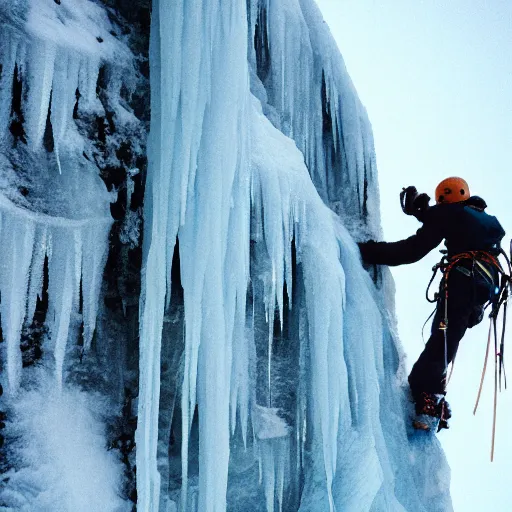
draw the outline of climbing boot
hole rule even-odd
[[[438,394],[422,392],[416,403],[416,417],[413,421],[413,426],[415,429],[427,431],[436,431],[438,432],[442,429],[449,429],[448,421],[451,417],[451,411],[449,405],[445,399],[444,394]]]

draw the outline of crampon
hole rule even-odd
[[[448,429],[449,427],[448,421],[451,417],[451,411],[448,403],[443,394],[436,394],[423,392],[416,403],[416,417],[413,421],[413,427],[418,430],[430,431],[434,431],[438,432],[443,429]]]

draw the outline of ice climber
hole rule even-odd
[[[501,268],[497,258],[501,248],[500,243],[505,233],[497,218],[484,212],[487,206],[482,198],[470,195],[468,184],[462,178],[453,177],[443,180],[437,187],[435,193],[436,205],[429,206],[430,198],[425,194],[418,194],[414,187],[405,188],[400,196],[404,212],[417,218],[423,225],[415,234],[404,240],[391,243],[370,241],[358,244],[363,260],[368,263],[394,266],[418,261],[445,240],[446,250],[439,267],[443,272],[440,290],[436,297],[437,305],[431,329],[431,334],[422,353],[413,367],[408,379],[415,404],[416,418],[413,423],[415,428],[426,430],[448,428],[447,421],[451,415],[445,398],[447,367],[454,360],[459,344],[467,329],[476,325],[482,321],[486,305],[495,301],[499,290]]]

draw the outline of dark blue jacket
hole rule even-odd
[[[369,263],[393,266],[416,262],[422,258],[441,243],[444,238],[449,257],[462,252],[477,250],[495,252],[504,236],[505,232],[496,217],[489,215],[484,211],[486,206],[485,201],[475,196],[463,202],[448,204],[440,204],[428,208],[421,217],[423,224],[416,234],[404,240],[392,243],[380,242],[370,242],[359,244],[363,260]]]

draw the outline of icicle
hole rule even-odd
[[[25,120],[25,129],[28,141],[32,148],[36,150],[40,148],[42,142],[47,120],[54,72],[54,66],[57,48],[53,42],[44,40],[37,40],[32,42],[27,56],[28,76],[27,88],[28,86],[27,101],[23,106]]]
[[[275,494],[275,481],[274,456],[270,440],[265,443],[262,443],[261,450],[263,454],[262,458],[263,474],[263,481],[265,492],[267,512],[274,512]]]
[[[75,94],[78,86],[79,72],[79,57],[72,53],[63,51],[55,61],[55,71],[53,79],[51,110],[51,120],[54,143],[54,149],[59,170],[62,174],[60,159],[60,150],[61,142],[65,141],[65,136],[69,138],[69,131],[73,125],[73,112],[76,99]]]
[[[0,55],[1,60],[0,63],[1,70],[0,77],[0,141],[9,133],[8,126],[11,114],[12,99],[13,79],[16,61],[16,55],[19,43],[15,34],[10,29],[5,29],[0,32],[3,43]]]
[[[81,270],[81,257],[79,245],[77,245],[77,234],[74,230],[67,228],[52,228],[51,249],[48,255],[49,275],[48,296],[49,294],[50,334],[55,363],[55,373],[57,384],[61,388],[63,381],[63,370],[71,323],[72,313],[77,310],[79,291],[79,278]]]
[[[163,171],[161,150],[167,127],[162,116],[161,104],[163,100],[161,82],[163,70],[161,64],[162,53],[160,34],[168,32],[162,30],[161,23],[166,21],[161,19],[162,1],[155,0],[151,22],[150,55],[151,75],[151,128],[148,144],[148,173],[144,205],[146,217],[146,226],[143,249],[144,253],[140,310],[139,387],[138,412],[138,422],[135,437],[138,448],[136,454],[138,507],[148,512],[157,512],[160,500],[160,476],[157,469],[158,425],[160,390],[160,352],[166,290],[161,284],[167,282],[166,261],[165,257],[166,245],[162,235],[167,233],[167,216],[161,217],[162,208],[168,208],[165,195],[169,193],[169,179]],[[188,430],[183,430],[183,444],[188,436]]]
[[[0,292],[2,300],[0,306],[3,336],[6,342],[7,361],[6,368],[10,394],[16,394],[20,383],[22,363],[21,359],[20,344],[21,331],[26,317],[26,312],[29,274],[35,235],[35,223],[22,221],[11,215],[6,213],[2,215],[1,242]]]
[[[289,452],[289,446],[288,437],[283,439],[279,440],[277,448],[277,454],[276,473],[277,487],[276,491],[279,510],[281,512],[283,507],[283,498],[285,483],[285,477],[286,471],[289,461],[288,462]]]
[[[37,298],[42,296],[43,284],[44,265],[47,248],[47,226],[43,224],[42,226],[37,226],[31,268],[29,288],[27,312],[27,322],[30,323],[33,321],[37,303]]]
[[[272,361],[273,347],[274,325],[275,298],[276,294],[275,273],[274,261],[272,261],[272,275],[270,296],[268,299],[268,324],[269,328],[268,335],[268,349],[267,376],[268,398],[268,407],[272,407]]]
[[[58,304],[56,304],[56,313],[55,320],[52,332],[54,346],[55,374],[58,389],[62,389],[63,381],[63,369],[68,339],[71,315],[72,311],[74,290],[73,289],[73,263],[69,253],[65,259],[63,273],[54,274],[50,271],[50,280],[54,279],[58,276],[61,280],[59,284],[62,288],[60,295]]]
[[[278,409],[255,406],[252,411],[252,416],[257,443],[260,465],[260,482],[264,488],[267,510],[269,512],[274,511],[276,500],[278,504],[278,510],[281,511],[283,499],[285,471],[289,464],[289,454],[290,450],[289,441],[289,428],[284,421],[278,416]]]
[[[105,224],[98,226],[91,226],[84,228],[83,239],[83,258],[81,263],[82,273],[83,314],[84,332],[84,348],[86,351],[90,349],[94,333],[98,308],[98,303],[103,274],[103,271],[108,253],[108,238],[110,230],[110,224]]]

